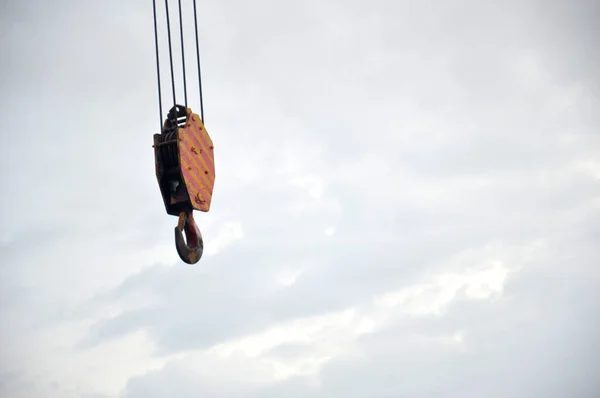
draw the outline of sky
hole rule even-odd
[[[205,256],[194,266],[180,262],[172,240],[176,218],[166,215],[155,177],[152,141],[159,119],[151,1],[15,1],[0,0],[0,103],[4,118],[0,162],[2,194],[0,198],[0,396],[8,398],[282,398],[533,398],[596,398],[600,390],[600,84],[599,3],[589,0],[422,1],[392,0],[198,0],[205,124],[215,144],[216,178],[211,211],[195,215],[205,241]],[[191,0],[184,1],[189,107],[199,112]],[[163,3],[159,2],[164,113],[171,104]],[[173,30],[177,71],[180,67],[177,34]],[[176,30],[177,11],[172,0],[171,17]],[[177,77],[177,95],[182,98],[182,78]]]

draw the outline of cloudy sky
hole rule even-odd
[[[154,173],[152,135],[157,132],[158,114],[151,1],[0,1],[0,104],[2,109],[0,271],[0,396],[8,398],[282,398],[488,398],[593,398],[600,390],[600,80],[599,3],[594,1],[364,0],[198,0],[206,124],[216,146],[217,178],[211,211],[196,216],[207,246],[203,259],[195,267],[179,262],[172,239],[176,219],[165,214]],[[193,41],[188,42],[191,107],[197,111]],[[191,0],[185,0],[183,9],[191,19]],[[186,35],[193,39],[192,23],[187,24]]]

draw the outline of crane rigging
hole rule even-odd
[[[198,73],[198,91],[200,103],[200,115],[193,112],[188,106],[188,98],[183,23],[182,0],[178,0],[179,28],[181,47],[184,105],[178,104],[175,86],[175,74],[173,64],[173,49],[171,37],[171,23],[169,15],[169,1],[165,0],[165,10],[170,67],[171,88],[173,105],[163,121],[161,79],[156,0],[153,0],[154,24],[160,129],[160,133],[154,135],[155,172],[167,214],[179,217],[175,231],[175,245],[180,258],[188,264],[196,264],[202,256],[204,244],[201,233],[193,217],[193,210],[208,212],[210,208],[215,178],[214,145],[204,126],[204,118],[196,1],[193,0],[193,12],[196,46],[196,57]]]

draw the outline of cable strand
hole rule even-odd
[[[158,89],[159,114],[159,132],[162,132],[162,96],[161,90],[160,67],[159,55],[158,34],[157,22],[156,5],[156,0],[153,0],[154,25],[155,40],[156,62]]]
[[[176,106],[176,99],[175,84],[173,64],[172,48],[171,35],[170,23],[169,12],[168,0],[165,0],[166,14],[167,28],[168,36],[169,54],[170,62],[171,80],[173,100],[173,105]]]
[[[186,109],[188,105],[187,92],[186,73],[185,58],[184,41],[183,28],[182,9],[181,0],[178,0],[179,10],[180,33],[181,46],[182,60],[183,78],[184,98]]]
[[[193,0],[194,17],[195,27],[196,51],[197,58],[198,78],[199,89],[200,109],[200,115],[203,123],[205,124],[205,121],[203,107],[203,99],[202,86],[201,75],[200,60],[199,43],[198,30],[197,13],[196,0]]]

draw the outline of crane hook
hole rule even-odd
[[[188,212],[182,211],[179,215],[178,225],[175,228],[175,238],[176,248],[181,260],[188,264],[194,264],[198,262],[202,256],[203,252],[203,241],[201,233],[193,218],[193,209]],[[184,239],[183,232],[185,232],[187,243]]]

